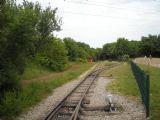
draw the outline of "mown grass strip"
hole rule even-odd
[[[54,78],[48,80],[40,81],[34,81],[23,87],[21,92],[18,93],[14,92],[8,92],[5,94],[5,98],[1,101],[0,108],[0,116],[1,116],[6,119],[12,119],[19,114],[24,111],[31,106],[32,106],[38,103],[39,102],[50,93],[51,93],[52,90],[72,80],[77,77],[82,73],[87,70],[94,65],[94,63],[90,64],[86,63],[84,64],[80,64],[75,67],[72,67],[64,72],[63,71],[63,75],[57,76]]]
[[[142,69],[148,73],[149,73],[150,77],[150,115],[151,119],[149,120],[160,120],[160,113],[159,115],[160,111],[160,68],[153,67],[144,65],[139,65]]]
[[[110,83],[107,85],[106,89],[107,89],[113,92],[119,93],[132,98],[135,99],[141,99],[139,89],[133,74],[131,68],[130,64],[126,63],[122,63],[121,65],[110,69],[105,71],[106,72],[102,73],[108,77],[111,77],[115,79]],[[145,72],[149,73],[150,77],[150,120],[159,120],[160,118],[160,82],[160,68],[157,68],[144,65],[139,65]]]
[[[122,64],[118,66],[105,71],[106,72],[102,73],[108,77],[112,77],[116,80],[114,80],[110,83],[107,85],[106,89],[113,90],[111,91],[121,93],[127,96],[133,96],[138,97],[140,93],[139,92],[138,87],[133,74],[130,66],[128,63],[120,63]]]

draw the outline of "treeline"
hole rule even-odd
[[[20,81],[20,75],[22,75],[25,69],[26,64],[33,63],[41,65],[50,69],[54,71],[60,70],[64,70],[68,63],[68,61],[81,61],[83,62],[90,58],[96,60],[98,57],[98,49],[91,48],[90,46],[84,43],[77,42],[70,38],[64,38],[64,40],[54,37],[53,32],[61,30],[61,23],[62,25],[61,19],[56,14],[57,9],[53,9],[49,7],[42,9],[41,5],[37,2],[35,3],[29,2],[24,0],[22,5],[17,5],[14,0],[1,0],[0,3],[0,91],[0,95],[2,95],[4,91],[13,90],[19,90],[20,88],[19,79]]]
[[[81,42],[77,42],[72,39],[73,38],[67,37],[69,38],[64,38],[63,40],[66,48],[68,52],[69,60],[71,61],[75,61],[86,62],[84,61],[92,59],[93,61],[97,61],[99,59],[100,55],[101,49],[97,48],[98,49],[93,48],[89,48],[91,47],[87,44]]]
[[[136,40],[129,41],[128,39],[124,38],[119,38],[118,37],[117,42],[112,43],[108,43],[104,45],[102,50],[101,59],[120,59],[120,60],[124,58],[132,58],[144,56],[150,56],[150,55],[154,57],[160,57],[160,35],[148,35],[148,37],[142,37],[140,41],[134,41]]]

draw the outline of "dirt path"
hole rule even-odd
[[[145,58],[136,58],[134,61],[137,63],[141,64],[150,65],[151,66],[160,68],[160,58],[151,58],[153,59]]]

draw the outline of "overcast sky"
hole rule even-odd
[[[43,7],[45,7],[49,5],[54,8],[58,6],[58,16],[62,17],[63,24],[62,27],[62,31],[55,33],[58,37],[62,38],[67,37],[71,37],[77,41],[84,42],[88,44],[92,47],[102,47],[106,43],[108,43],[116,41],[118,37],[125,37],[131,40],[140,40],[141,36],[146,36],[149,34],[160,34],[160,0],[28,0],[33,2],[37,1],[40,2]],[[21,3],[22,0],[17,0],[18,3]]]

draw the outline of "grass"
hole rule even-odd
[[[122,94],[131,98],[136,99],[140,99],[140,95],[138,86],[137,85],[136,81],[132,72],[130,64],[126,63],[122,63],[122,64],[116,67],[110,69],[102,73],[108,77],[111,77],[115,79],[109,85],[105,88],[113,92]],[[145,65],[139,65],[144,71],[150,74],[150,120],[159,120],[160,118],[160,82],[160,68],[150,67],[149,67]]]
[[[122,64],[118,66],[110,69],[104,72],[103,74],[107,76],[108,77],[112,77],[116,80],[113,80],[110,84],[109,82],[108,86],[105,88],[111,90],[114,92],[121,93],[127,96],[133,96],[137,97],[139,96],[139,92],[136,81],[135,80],[135,79],[130,66],[128,63],[120,63]]]
[[[151,120],[159,120],[160,118],[160,113],[159,115],[160,111],[160,68],[145,66],[147,65],[139,65],[143,70],[148,72],[150,76],[150,112]]]
[[[113,61],[105,61],[104,63],[106,64],[103,64],[107,67],[113,66],[119,64],[119,62]]]
[[[22,80],[28,80],[43,76],[48,74],[52,73],[52,71],[39,65],[32,63],[29,64],[28,63],[23,74],[21,77]]]
[[[8,119],[12,119],[22,112],[26,111],[30,107],[37,104],[39,102],[49,94],[54,89],[72,80],[77,77],[82,73],[87,70],[92,66],[94,65],[94,63],[90,64],[86,63],[82,63],[80,64],[75,64],[70,68],[61,73],[63,73],[64,74],[60,74],[54,77],[47,80],[37,81],[33,81],[28,84],[22,88],[22,91],[18,93],[14,92],[10,92],[6,93],[5,98],[1,101],[0,108],[0,116],[2,116],[2,118]],[[56,72],[55,74],[57,74]]]

